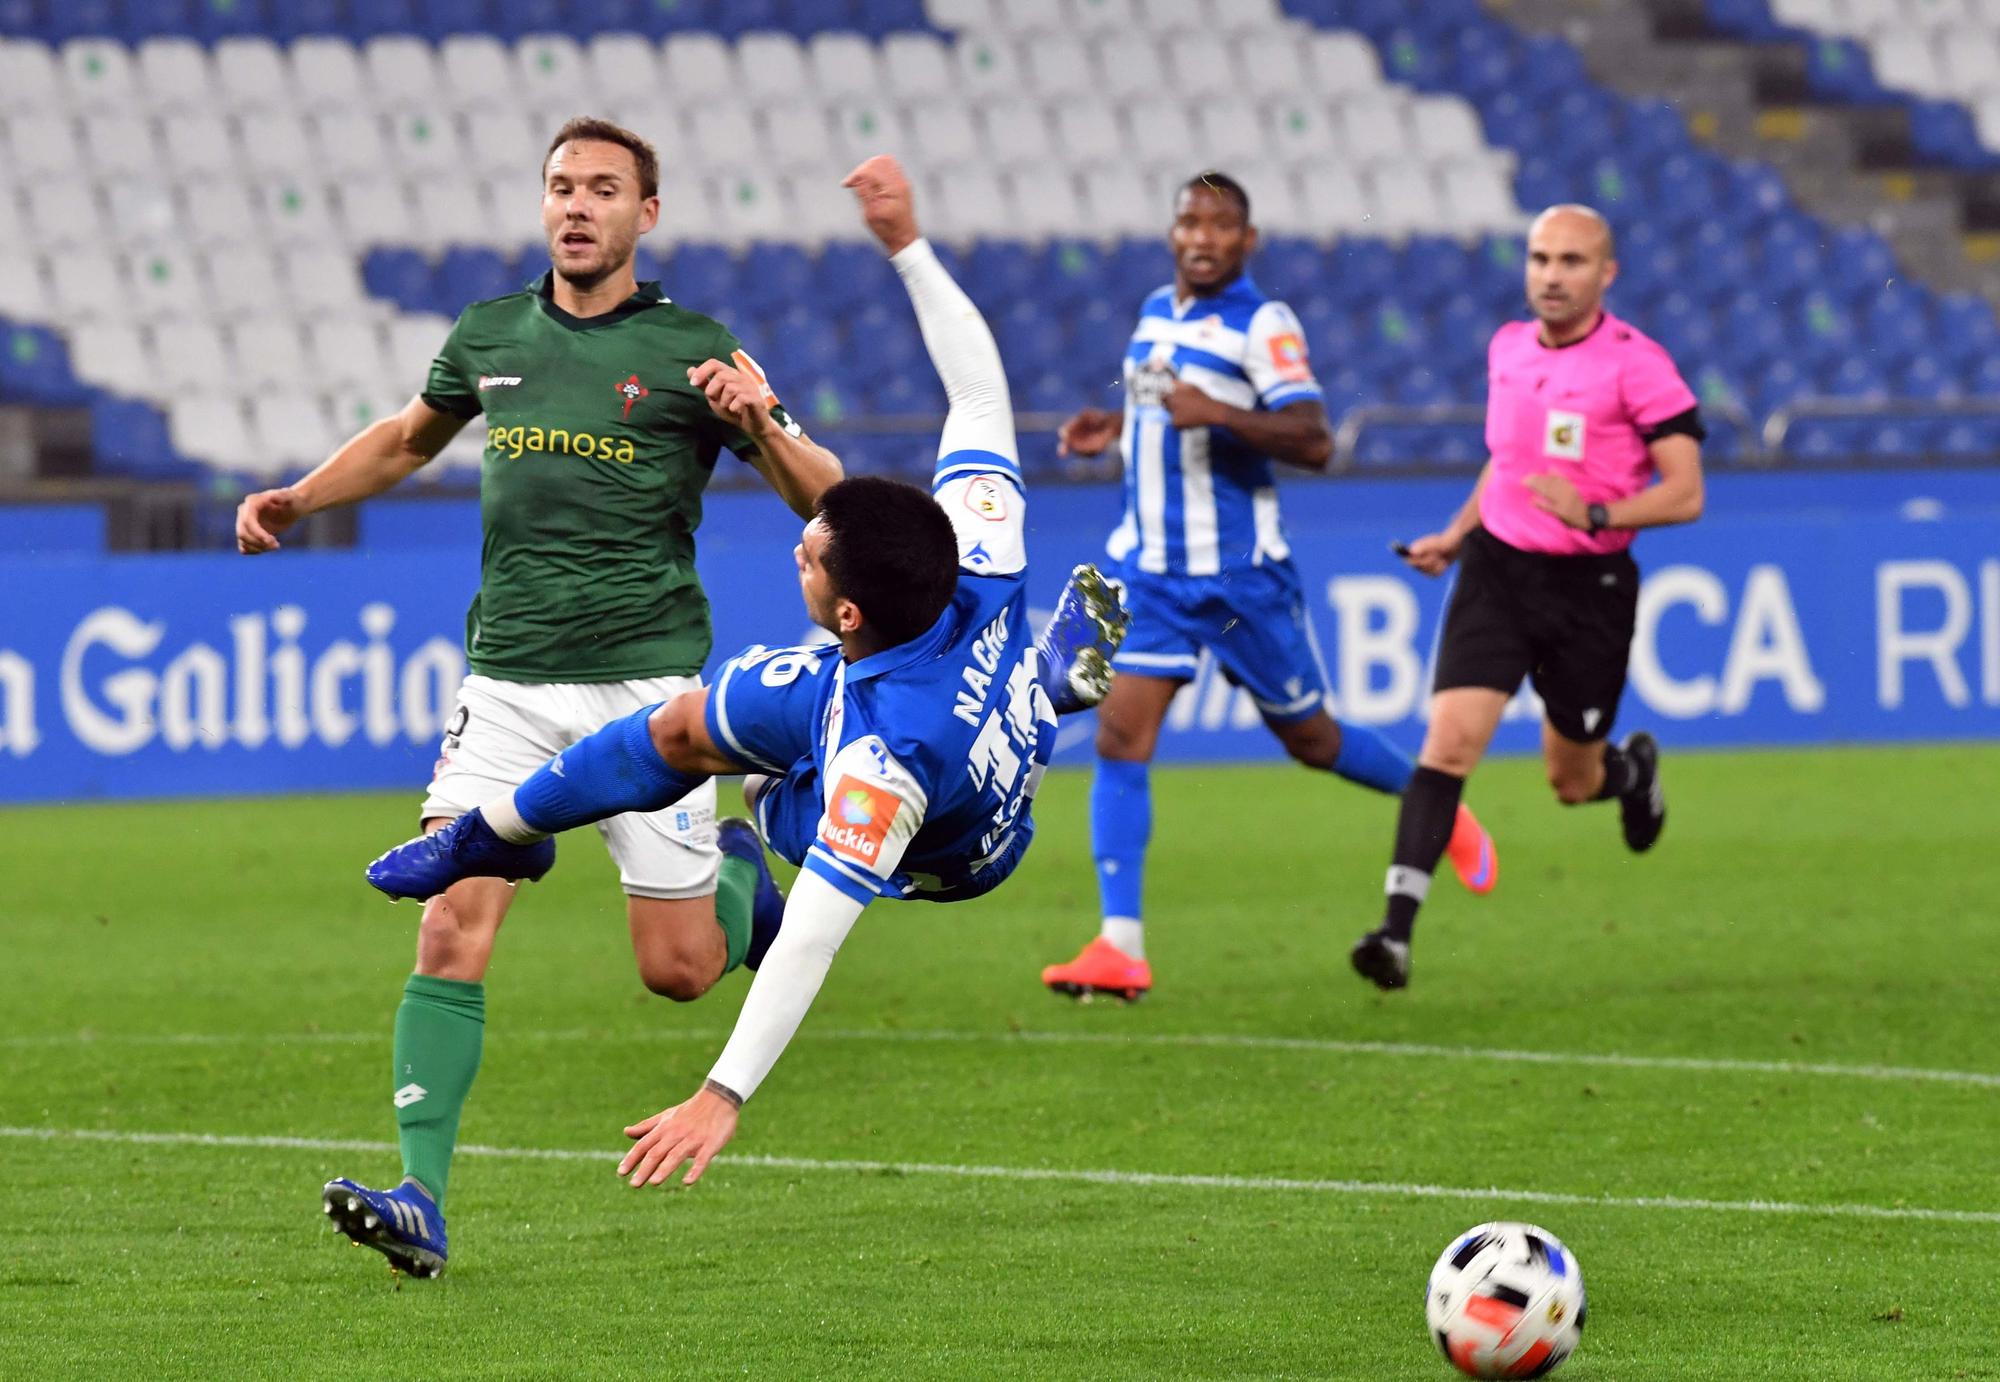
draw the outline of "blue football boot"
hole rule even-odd
[[[1038,676],[1057,714],[1061,715],[1094,707],[1108,694],[1113,674],[1111,662],[1129,627],[1130,616],[1123,606],[1119,589],[1095,565],[1086,563],[1075,567],[1050,620],[1036,640],[1039,656]]]
[[[392,1268],[420,1278],[440,1277],[448,1259],[445,1220],[433,1201],[414,1180],[407,1179],[392,1191],[373,1190],[342,1177],[326,1183],[322,1193],[324,1211],[338,1229],[356,1245],[373,1248],[387,1257]]]
[[[769,870],[764,844],[752,822],[742,818],[726,818],[718,824],[717,845],[723,853],[749,862],[758,870],[758,880],[753,897],[752,932],[744,963],[749,970],[757,970],[781,926],[786,900]]]
[[[552,837],[529,844],[512,844],[497,837],[476,808],[436,831],[388,850],[366,868],[367,882],[393,899],[426,899],[442,893],[453,884],[470,877],[493,877],[511,881],[539,881],[555,863],[556,846]]]

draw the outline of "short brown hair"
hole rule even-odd
[[[640,136],[610,121],[594,117],[579,116],[572,118],[558,131],[545,154],[542,168],[545,177],[549,159],[562,145],[575,141],[598,141],[619,145],[631,152],[636,162],[638,178],[642,199],[658,196],[659,164],[655,148]]]

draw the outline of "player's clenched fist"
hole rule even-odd
[[[887,253],[893,256],[918,238],[910,182],[896,159],[887,155],[877,155],[864,161],[844,179],[842,185],[855,193],[867,225],[883,245]]]
[[[687,371],[690,383],[704,394],[712,412],[754,438],[765,435],[778,426],[769,409],[770,397],[766,380],[749,370],[711,358]]]
[[[1421,537],[1409,543],[1403,557],[1407,563],[1424,574],[1434,576],[1441,574],[1457,557],[1462,542],[1445,533],[1436,533]]]
[[[1059,455],[1097,456],[1117,438],[1122,428],[1122,416],[1119,412],[1085,407],[1063,423],[1058,430]]]
[[[277,536],[304,516],[303,506],[294,490],[288,487],[250,494],[240,503],[236,517],[236,539],[240,553],[254,555],[276,550],[280,545]]]

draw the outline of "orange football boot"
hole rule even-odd
[[[1462,885],[1477,896],[1490,893],[1497,883],[1498,871],[1497,854],[1492,839],[1467,806],[1461,803],[1458,808],[1453,831],[1446,848],[1447,855]]]
[[[1042,982],[1053,991],[1088,1002],[1097,994],[1107,994],[1131,1003],[1144,996],[1151,987],[1150,965],[1144,960],[1135,959],[1100,935],[1088,943],[1071,963],[1047,966],[1042,972]]]

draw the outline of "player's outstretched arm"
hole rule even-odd
[[[325,462],[293,485],[251,494],[242,501],[237,512],[236,533],[239,553],[254,555],[278,549],[280,534],[304,517],[324,509],[369,498],[393,487],[439,454],[464,425],[464,420],[432,408],[420,398],[414,398],[401,412],[370,425],[341,446]]]
[[[794,423],[783,425],[772,412],[773,400],[768,384],[746,354],[739,351],[733,364],[712,358],[688,370],[689,383],[703,392],[712,413],[750,437],[755,449],[752,465],[800,518],[811,518],[819,495],[843,478],[844,470],[837,456],[805,435]]]

